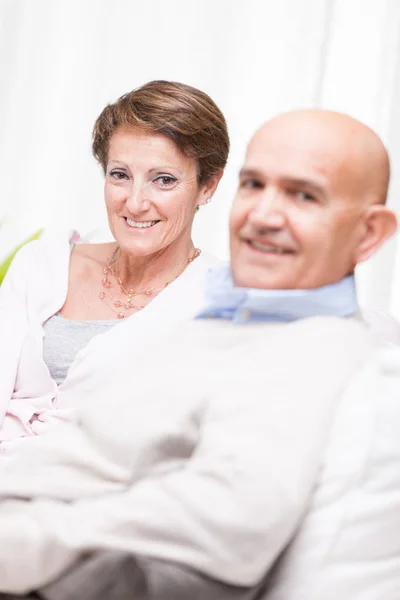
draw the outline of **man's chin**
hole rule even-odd
[[[241,269],[236,269],[232,268],[232,275],[235,287],[270,290],[279,289],[294,289],[297,287],[292,279],[282,276],[270,275],[253,268],[249,267]]]

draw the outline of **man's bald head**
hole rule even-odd
[[[249,287],[279,288],[304,288],[317,287],[337,281],[353,271],[356,264],[370,256],[396,229],[396,217],[385,206],[389,180],[389,159],[382,141],[369,127],[346,115],[326,110],[299,110],[277,116],[266,123],[256,132],[249,144],[231,217],[231,242],[232,268],[237,284]]]
[[[370,128],[361,122],[345,114],[321,109],[304,109],[281,114],[267,122],[255,133],[249,144],[249,148],[262,137],[267,143],[271,136],[279,136],[283,143],[287,136],[292,144],[294,135],[303,147],[327,156],[328,160],[337,162],[337,167],[342,170],[339,175],[346,178],[346,183],[350,186],[350,180],[354,178],[354,185],[364,197],[373,203],[386,203],[390,176],[390,165],[387,151],[380,137]]]

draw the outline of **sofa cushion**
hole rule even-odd
[[[356,378],[337,408],[319,479],[308,510],[293,540],[279,561],[269,582],[265,600],[399,600],[400,596],[400,346],[388,344],[381,348]]]

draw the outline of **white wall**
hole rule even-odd
[[[396,0],[337,0],[331,3],[331,26],[326,39],[326,61],[322,76],[320,105],[347,113],[363,121],[379,133],[389,148],[392,160],[392,177],[389,204],[398,214],[400,205],[400,119],[396,116],[400,98],[400,2]],[[397,241],[395,237],[372,259],[358,268],[357,273],[361,300],[369,305],[391,310],[400,319],[400,264],[396,259]]]
[[[102,196],[102,176],[90,153],[90,139],[93,122],[106,103],[149,80],[158,78],[179,80],[198,87],[210,94],[226,115],[232,140],[232,150],[226,175],[211,205],[203,209],[196,218],[195,241],[201,247],[222,256],[227,255],[227,217],[246,143],[256,126],[276,113],[296,107],[321,106],[345,111],[363,120],[377,130],[388,144],[394,159],[394,176],[390,201],[396,207],[400,186],[397,164],[400,159],[400,118],[394,110],[400,96],[400,74],[397,62],[399,38],[400,1],[390,0],[145,0],[0,0],[0,217],[7,215],[7,220],[0,232],[0,258],[18,240],[40,226],[74,227],[85,233],[106,227]],[[400,317],[400,277],[393,277],[396,265],[396,246],[394,242],[358,274],[362,299],[378,306],[391,306]]]

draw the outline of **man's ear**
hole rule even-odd
[[[371,257],[384,243],[387,240],[395,234],[397,229],[397,219],[394,213],[384,205],[378,204],[369,207],[364,217],[365,229],[364,234],[356,250],[355,263],[364,261]]]
[[[222,177],[225,171],[221,170],[211,177],[202,187],[200,200],[198,204],[201,205],[208,203],[215,192]]]

